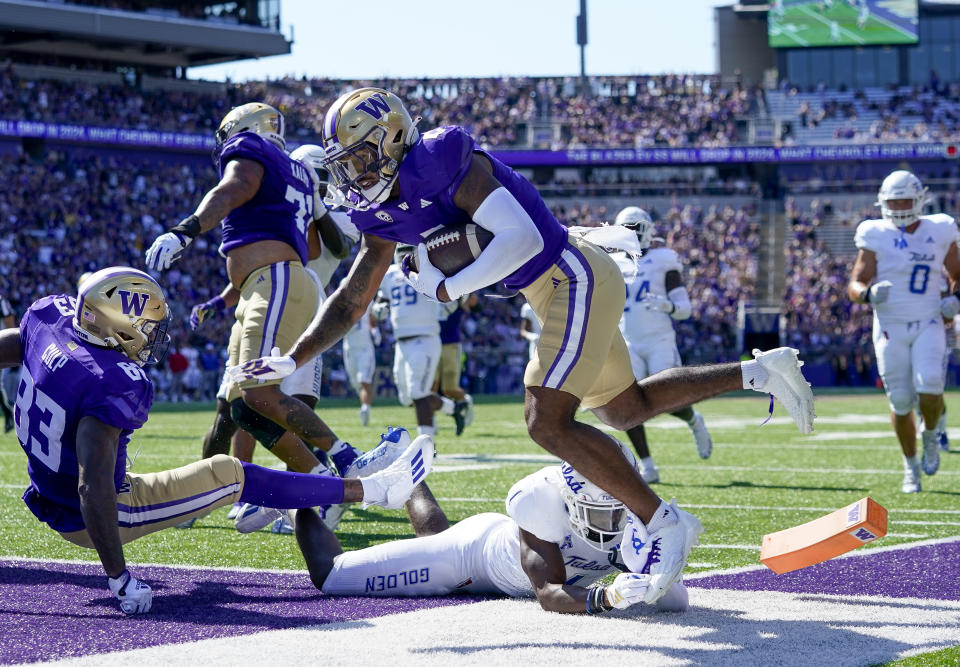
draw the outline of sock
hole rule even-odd
[[[651,470],[657,468],[651,455],[647,457],[643,457],[640,461],[641,465],[644,470]]]
[[[904,468],[911,468],[915,469],[920,466],[921,460],[921,456],[919,452],[911,457],[904,456]]]
[[[433,436],[436,432],[435,426],[418,425],[418,435],[428,435]]]
[[[340,478],[306,473],[298,473],[273,470],[242,461],[245,478],[239,501],[260,506],[281,509],[294,509],[321,505],[342,503],[344,496],[344,482]]]
[[[331,448],[328,453],[329,456],[338,470],[343,471],[359,456],[360,452],[348,443],[338,439]]]
[[[442,413],[449,416],[454,414],[455,404],[453,400],[443,396],[441,396],[440,399],[442,404],[441,409]]]
[[[763,391],[768,379],[768,372],[755,360],[741,362],[741,368],[743,384],[743,389],[750,389],[758,391]]]
[[[320,475],[325,475],[329,476],[333,474],[332,473],[327,466],[321,461],[318,465],[311,469],[309,474]]]
[[[371,406],[371,404],[368,404],[364,403],[366,404],[361,404],[360,412],[370,412]]]
[[[653,533],[677,521],[678,519],[677,515],[673,508],[664,501],[661,502],[650,522],[646,524],[647,529],[649,533]]]

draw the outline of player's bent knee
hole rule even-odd
[[[242,397],[231,401],[231,417],[236,424],[253,435],[266,449],[271,449],[285,432],[284,427],[265,417],[248,406]]]
[[[891,410],[894,414],[901,416],[909,414],[913,410],[915,402],[915,394],[911,391],[898,390],[889,392],[888,399]]]

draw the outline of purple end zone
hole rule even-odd
[[[436,598],[394,598],[326,597],[316,590],[305,573],[288,574],[179,569],[159,567],[137,567],[135,574],[149,583],[154,591],[153,609],[144,616],[125,617],[107,588],[105,578],[99,565],[5,561],[0,566],[0,664],[33,662],[259,632],[371,618],[401,612],[474,602],[486,598],[471,596]]]
[[[879,596],[898,598],[926,598],[942,600],[960,600],[960,541],[918,546],[899,550],[868,551],[855,557],[836,559],[781,575],[766,569],[732,574],[722,574],[684,581],[686,585],[692,587],[744,590],[761,590],[800,593]]]

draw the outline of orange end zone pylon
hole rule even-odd
[[[763,536],[760,559],[766,566],[778,574],[789,572],[822,562],[852,550],[885,535],[887,530],[887,510],[871,498],[866,497],[848,506],[804,524]]]

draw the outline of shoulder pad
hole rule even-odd
[[[570,531],[566,508],[556,484],[552,479],[556,474],[557,466],[553,466],[542,469],[520,480],[511,487],[506,500],[507,514],[524,530],[545,541],[560,543]]]
[[[400,182],[404,197],[408,200],[415,199],[423,195],[432,195],[458,186],[470,166],[472,152],[475,146],[473,139],[462,128],[454,126],[445,126],[424,133],[405,158],[402,165],[404,172]]]

